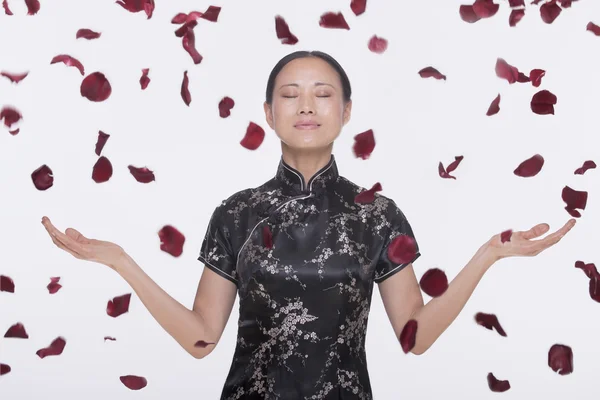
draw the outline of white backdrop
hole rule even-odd
[[[29,17],[24,2],[11,0],[12,17],[0,12],[0,71],[31,73],[17,85],[0,78],[0,106],[15,106],[23,115],[19,134],[12,136],[4,125],[0,134],[0,244],[0,273],[15,280],[16,293],[0,292],[0,334],[19,321],[31,336],[27,340],[0,337],[0,362],[10,365],[13,371],[0,377],[0,398],[10,400],[43,398],[130,399],[218,399],[236,344],[237,301],[218,348],[204,360],[193,359],[158,325],[134,293],[128,313],[115,319],[106,315],[106,301],[133,290],[107,266],[78,260],[55,247],[39,220],[46,214],[61,231],[72,226],[88,236],[119,243],[163,289],[190,308],[203,267],[196,259],[212,210],[222,199],[239,190],[261,184],[274,175],[280,155],[280,143],[265,121],[262,105],[268,72],[282,56],[297,49],[318,49],[332,54],[347,70],[353,87],[353,116],[334,147],[340,174],[366,188],[381,181],[384,194],[394,199],[410,221],[423,254],[414,264],[418,279],[428,268],[442,268],[451,280],[490,236],[506,229],[523,230],[546,221],[554,232],[570,218],[560,194],[565,186],[590,193],[587,206],[575,227],[560,243],[533,258],[511,258],[500,261],[485,276],[457,320],[424,355],[403,354],[375,289],[367,336],[368,363],[375,399],[495,399],[485,379],[490,371],[513,386],[500,396],[506,399],[559,399],[573,394],[580,400],[597,398],[600,305],[589,297],[587,276],[573,266],[577,260],[600,263],[598,223],[598,169],[577,176],[573,172],[587,160],[600,161],[599,114],[600,38],[585,30],[588,21],[600,23],[600,2],[577,0],[550,25],[541,20],[538,6],[527,4],[526,17],[515,27],[508,26],[509,4],[503,0],[496,16],[470,24],[460,20],[458,0],[398,1],[368,0],[366,13],[355,17],[348,0],[260,1],[223,0],[219,2],[157,0],[153,16],[130,13],[112,1],[43,0],[38,14]],[[204,61],[194,66],[169,20],[179,12],[204,11],[210,5],[223,7],[217,23],[199,19],[195,41]],[[113,86],[108,100],[96,104],[78,94],[82,76],[75,68],[49,62],[57,54],[68,54],[81,60],[87,73],[102,71]],[[496,76],[494,69],[498,56],[527,74],[536,67],[547,71],[539,89],[528,83],[509,84]],[[102,153],[111,161],[115,172],[108,182],[97,184],[90,177],[97,158],[94,149],[99,129],[111,135]],[[561,377],[547,366],[548,349],[557,342],[573,347],[574,373]],[[178,259],[160,250],[157,231],[169,223],[186,235],[183,254]],[[373,128],[377,144],[370,160],[355,159],[351,150],[354,135]],[[545,88],[558,96],[555,115],[536,115],[528,107],[532,95]],[[267,133],[264,143],[254,152],[239,145],[250,120],[262,126]],[[512,174],[515,167],[538,152],[546,161],[539,175],[525,179]],[[54,186],[43,192],[34,188],[30,174],[44,163],[54,171]],[[479,312],[495,313],[509,336],[503,337],[476,324],[472,316]],[[351,30],[325,29],[317,24],[322,13],[342,11]],[[283,46],[275,34],[275,15],[283,16],[300,42]],[[40,359],[35,353],[60,335],[68,341],[62,355]],[[148,386],[138,392],[127,389],[117,377],[129,374],[147,377]],[[148,167],[156,173],[155,183],[137,183],[126,166]],[[448,165],[458,154],[465,157],[450,180],[439,178],[438,162]],[[373,34],[386,38],[390,44],[384,54],[371,53],[366,45]],[[230,118],[219,118],[217,104],[224,95],[236,100]],[[179,95],[183,74],[187,69],[192,102],[188,108]],[[423,79],[416,73],[427,65],[437,68],[448,80]],[[102,33],[97,40],[74,39],[79,28],[88,28]],[[500,93],[502,97],[498,115],[485,116],[490,103]],[[57,275],[63,288],[49,295],[46,285]],[[140,90],[141,69],[150,68],[148,89]]]

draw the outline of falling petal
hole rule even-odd
[[[234,100],[227,96],[222,99],[221,100],[218,105],[219,113],[220,117],[225,118],[230,116],[231,114],[231,110],[234,106],[235,104]]]
[[[541,18],[545,23],[550,24],[559,16],[562,10],[556,3],[554,0],[544,3],[540,8],[540,12]]]
[[[525,10],[523,9],[514,9],[516,10],[512,10],[509,16],[509,25],[510,27],[514,27],[521,21],[525,14]]]
[[[510,229],[503,231],[500,235],[501,243],[510,242],[512,235],[513,231]]]
[[[378,54],[381,54],[385,52],[388,46],[388,42],[386,39],[378,37],[379,36],[374,35],[369,41],[368,43],[368,47],[370,51]]]
[[[58,337],[52,341],[48,347],[40,349],[35,353],[42,359],[48,356],[56,356],[62,354],[63,351],[66,345],[66,340],[62,337]]]
[[[573,372],[573,353],[571,347],[566,345],[558,344],[553,344],[549,350],[548,355],[548,364],[551,369],[561,375],[565,375],[569,374]]]
[[[275,25],[276,35],[278,39],[280,39],[282,44],[293,45],[298,42],[298,38],[292,34],[286,21],[281,16],[277,15],[275,18]]]
[[[473,7],[473,12],[480,18],[487,18],[491,17],[495,15],[499,9],[499,5],[494,3],[493,0],[475,0]]]
[[[45,164],[33,171],[31,177],[35,188],[41,191],[44,191],[48,189],[53,186],[53,173],[51,169]]]
[[[185,236],[181,232],[171,225],[165,225],[158,233],[159,238],[161,243],[159,249],[175,257],[179,257],[183,251],[183,246],[185,242]]]
[[[250,150],[256,150],[262,143],[264,139],[265,133],[263,129],[257,124],[250,122],[246,130],[246,133],[244,137],[240,142],[243,147]]]
[[[141,183],[149,183],[156,180],[155,179],[154,172],[150,170],[146,167],[142,167],[140,168],[129,165],[128,168],[131,174],[136,180],[137,181]]]
[[[369,129],[370,130],[365,131],[354,136],[353,150],[355,157],[365,160],[369,158],[375,147],[375,142],[373,130]]]
[[[418,325],[417,321],[411,318],[404,326],[402,330],[399,338],[403,352],[407,353],[413,349],[416,343],[416,337]]]
[[[375,197],[375,193],[381,191],[382,189],[382,185],[378,182],[373,185],[371,189],[367,190],[365,190],[356,195],[354,201],[359,204],[366,204],[371,203],[374,201]]]
[[[60,62],[64,63],[65,65],[75,67],[80,71],[81,75],[84,75],[84,67],[79,60],[70,56],[65,54],[61,54],[54,57],[52,59],[50,64],[54,64]]]
[[[531,81],[530,77],[525,74],[521,72],[519,72],[517,78],[517,82],[522,83],[526,83]]]
[[[439,80],[446,80],[446,76],[442,74],[436,69],[430,66],[429,66],[422,69],[418,72],[421,77],[423,78],[427,78],[432,77]]]
[[[447,290],[448,286],[448,280],[445,272],[440,269],[436,268],[431,268],[424,273],[419,282],[422,291],[431,297],[439,297]]]
[[[510,84],[517,82],[519,72],[517,68],[509,64],[502,58],[497,58],[495,69],[496,75],[500,78],[506,79]]]
[[[532,69],[530,72],[529,77],[534,87],[538,87],[540,86],[542,77],[545,75],[545,70],[539,69]]]
[[[496,98],[493,100],[488,109],[486,113],[487,116],[489,116],[497,114],[499,111],[500,110],[499,105],[501,97],[499,93]]]
[[[9,7],[8,2],[7,0],[3,0],[2,3],[2,5],[4,9],[6,15],[12,16],[13,14]]]
[[[106,100],[110,95],[112,91],[111,85],[103,73],[99,72],[94,72],[83,79],[80,88],[80,92],[81,96],[86,97],[89,101],[100,102]]]
[[[124,376],[120,376],[119,378],[124,385],[128,388],[132,390],[139,390],[147,386],[147,382],[146,378],[140,376],[130,375],[126,375]]]
[[[107,340],[116,341],[116,338],[109,336],[105,336],[104,339],[105,342]]]
[[[55,294],[61,287],[62,289],[62,285],[59,284],[60,277],[51,277],[50,280],[51,280],[49,284],[47,286],[47,290],[48,288],[50,294]]]
[[[596,164],[595,162],[591,160],[588,160],[583,163],[582,167],[576,169],[574,173],[574,174],[578,175],[582,175],[589,169],[594,169],[596,168]]]
[[[586,31],[591,31],[594,35],[599,36],[600,36],[600,26],[597,25],[591,22],[589,22],[586,27]]]
[[[92,30],[85,28],[81,28],[83,29],[79,29],[76,33],[76,39],[83,38],[89,40],[97,39],[101,36],[101,32],[96,32]]]
[[[443,164],[440,162],[438,166],[438,172],[440,176],[441,177],[447,179],[455,179],[457,178],[451,175],[450,176],[450,172],[454,171],[458,166],[462,160],[463,160],[464,156],[455,156],[455,161],[448,165],[447,169],[444,169]]]
[[[194,347],[204,348],[208,346],[208,345],[212,345],[216,343],[211,342],[207,342],[203,340],[198,340],[194,345]]]
[[[18,322],[11,326],[6,332],[4,336],[6,338],[19,338],[28,339],[29,337],[22,323]]]
[[[409,263],[415,258],[416,254],[416,245],[415,240],[411,237],[404,234],[400,234],[395,236],[388,247],[388,259],[394,263],[399,264]]]
[[[509,0],[509,6],[512,8],[521,7],[525,7],[525,5],[524,0]]]
[[[475,320],[477,324],[489,330],[495,329],[501,336],[505,337],[508,336],[500,324],[496,315],[480,312],[475,315]]]
[[[530,105],[533,112],[540,115],[547,115],[549,114],[554,115],[554,106],[557,102],[557,97],[552,93],[547,90],[541,90],[533,95]]]
[[[120,5],[125,9],[130,12],[135,13],[143,11],[146,13],[148,19],[152,18],[153,11],[155,7],[154,0],[120,0],[115,2]]]
[[[13,83],[17,84],[26,77],[28,76],[29,72],[26,72],[21,74],[7,73],[9,72],[2,71],[1,73],[0,71],[0,76],[3,76],[7,78]]]
[[[194,28],[197,24],[197,21],[194,19],[190,21],[185,23],[179,28],[175,31],[175,35],[178,37],[184,37],[187,31]]]
[[[7,292],[14,293],[15,289],[15,285],[13,280],[9,277],[4,275],[0,275],[0,292]]]
[[[181,87],[181,96],[184,102],[188,107],[191,102],[191,94],[189,90],[189,81],[187,69],[185,72],[184,70],[184,75]]]
[[[522,177],[532,177],[537,175],[541,170],[544,164],[544,158],[539,154],[535,154],[535,155],[519,164],[519,166],[513,171],[515,175]]]
[[[37,0],[25,0],[25,3],[28,9],[27,15],[33,15],[37,14],[38,11],[39,13],[40,7],[40,2]]]
[[[107,134],[100,130],[98,133],[98,136],[97,141],[95,147],[95,154],[99,156],[100,156],[101,152],[103,149],[107,141],[110,136],[111,135]]]
[[[366,4],[367,0],[352,0],[350,5],[351,9],[356,16],[358,16],[364,13],[366,9]]]
[[[92,179],[97,183],[102,183],[107,181],[112,177],[113,171],[112,165],[109,160],[105,156],[101,156],[97,161],[93,167],[92,175]]]
[[[203,57],[197,50],[195,47],[195,34],[192,27],[188,26],[186,30],[182,39],[182,45],[185,50],[189,54],[193,61],[195,65],[199,64],[202,61]]]
[[[263,228],[263,244],[267,249],[271,249],[273,246],[273,240],[272,233],[268,225],[264,225]]]
[[[108,301],[106,311],[107,315],[111,316],[111,317],[115,318],[129,311],[130,302],[131,298],[131,292],[123,295],[114,297],[113,299]]]
[[[141,88],[141,90],[145,90],[150,82],[151,80],[148,76],[149,72],[149,68],[143,68],[142,71],[142,76],[141,76],[139,81]]]
[[[326,12],[320,16],[319,26],[326,28],[337,29],[344,29],[349,30],[350,28],[347,23],[342,13],[340,12],[335,13],[331,12]]]
[[[10,372],[11,372],[11,368],[8,364],[0,363],[0,376],[7,374]]]
[[[5,106],[0,111],[0,120],[4,120],[4,123],[6,127],[11,128],[13,124],[15,124],[22,119],[22,116],[20,112],[14,108],[13,107]]]
[[[582,261],[579,260],[575,262],[575,268],[577,268],[581,269],[585,273],[587,277],[591,279],[596,278],[600,278],[600,274],[597,269],[594,263],[587,263],[587,264]]]
[[[491,391],[494,392],[504,392],[510,389],[510,384],[508,380],[499,380],[490,372],[487,376],[488,385]]]
[[[217,22],[221,9],[221,7],[211,5],[208,8],[200,17],[206,20],[213,22]]]
[[[462,20],[469,23],[473,23],[476,22],[481,19],[475,12],[473,6],[471,5],[461,5],[459,8],[459,13]]]

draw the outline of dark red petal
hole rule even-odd
[[[84,68],[84,67],[79,60],[70,56],[65,54],[61,54],[54,57],[52,59],[50,64],[54,64],[60,62],[64,63],[65,65],[75,67],[80,71],[81,75],[85,75]]]
[[[500,110],[499,105],[501,97],[499,93],[496,98],[493,100],[488,109],[486,113],[487,116],[489,116],[497,114],[499,111]]]
[[[99,72],[94,72],[83,79],[81,84],[80,91],[81,96],[86,97],[89,101],[100,102],[106,100],[110,95],[112,91],[111,85],[103,73]]]
[[[28,9],[27,15],[35,15],[40,9],[40,2],[37,0],[25,0],[25,3]]]
[[[440,269],[436,268],[431,268],[424,273],[420,280],[419,284],[422,291],[431,297],[439,297],[447,290],[448,286],[448,280],[445,272]]]
[[[510,389],[510,384],[508,380],[499,380],[490,372],[487,376],[488,385],[491,391],[496,392],[504,392]]]
[[[19,338],[28,339],[29,337],[22,323],[18,322],[18,323],[13,324],[6,332],[4,336],[6,338]]]
[[[277,15],[275,18],[275,27],[277,38],[280,39],[282,44],[293,45],[298,42],[298,38],[292,34],[286,21],[281,16]]]
[[[0,363],[0,376],[7,374],[11,371],[11,367],[8,364]]]
[[[47,286],[47,290],[48,288],[50,294],[54,294],[63,286],[58,283],[60,279],[60,277],[51,277],[50,280],[51,280],[49,284]]]
[[[562,191],[561,197],[563,201],[567,204],[565,208],[572,216],[577,217],[582,216],[574,209],[585,209],[587,204],[588,192],[584,191],[578,191],[574,190],[567,186],[565,186]]]
[[[176,24],[182,24],[186,22],[188,17],[189,16],[185,13],[181,13],[181,12],[177,14],[172,18],[171,23]]]
[[[333,12],[326,12],[320,16],[319,26],[326,28],[339,29],[344,29],[349,30],[350,28],[347,23],[342,13],[340,12],[335,13]]]
[[[381,54],[386,51],[386,50],[388,46],[388,42],[386,39],[378,37],[379,36],[374,35],[369,41],[368,43],[368,47],[370,51],[378,54]]]
[[[141,183],[149,183],[156,180],[153,171],[150,170],[146,167],[142,167],[138,168],[131,165],[129,165],[128,168],[130,172],[136,180],[137,181]]]
[[[76,35],[76,39],[83,38],[89,40],[100,38],[101,34],[100,32],[96,32],[92,30],[86,28],[82,28],[77,31]]]
[[[212,342],[207,342],[203,340],[198,340],[194,345],[194,347],[198,347],[203,348],[207,347],[209,345],[216,344]]]
[[[273,240],[272,233],[268,225],[264,225],[263,228],[263,244],[266,248],[271,249],[273,246]]]
[[[477,324],[482,326],[489,330],[495,329],[500,335],[505,337],[508,336],[500,324],[496,315],[480,312],[475,315],[475,320]]]
[[[448,165],[447,169],[444,169],[444,168],[441,162],[440,162],[438,166],[438,170],[440,177],[448,179],[448,178],[452,179],[456,179],[457,178],[451,175],[450,176],[450,172],[454,171],[458,166],[462,160],[463,160],[464,156],[455,156],[455,160],[451,163]]]
[[[586,31],[590,31],[597,36],[600,36],[600,26],[597,25],[591,22],[589,22],[586,27]]]
[[[375,142],[373,130],[369,129],[370,130],[365,131],[354,136],[353,150],[355,157],[365,160],[369,158],[375,147]]]
[[[9,129],[9,133],[12,135],[15,135],[19,133],[20,132],[20,128],[17,128],[17,129],[10,131]]]
[[[37,190],[43,191],[48,189],[53,186],[53,173],[51,169],[45,164],[33,171],[31,177],[34,185]]]
[[[592,160],[588,160],[583,163],[582,167],[578,168],[574,171],[574,174],[578,175],[582,175],[589,169],[595,169],[596,167],[596,163]]]
[[[406,323],[401,332],[399,339],[403,352],[407,353],[413,349],[415,345],[416,341],[416,337],[418,325],[417,320],[411,319]]]
[[[247,128],[246,133],[244,137],[240,142],[243,147],[250,150],[256,150],[262,143],[265,137],[265,133],[263,129],[257,124],[250,122]]]
[[[105,156],[101,156],[97,161],[93,167],[92,175],[92,179],[97,183],[102,183],[107,181],[112,177],[113,171],[112,165],[109,160]]]
[[[2,3],[2,5],[5,11],[5,14],[10,16],[13,15],[13,14],[9,7],[7,0],[3,0]]]
[[[597,277],[592,277],[589,282],[589,293],[591,298],[597,302],[600,302],[600,276],[595,276]]]
[[[473,23],[476,22],[481,19],[481,18],[477,16],[472,5],[461,5],[459,8],[459,13],[462,20],[469,23]]]
[[[544,158],[539,154],[535,154],[535,155],[519,164],[519,166],[513,171],[515,175],[522,177],[532,177],[538,174],[541,170],[544,164]]]
[[[111,135],[107,134],[100,130],[98,133],[98,136],[97,141],[95,147],[95,154],[99,156],[100,156],[101,152],[103,149],[107,141],[110,136]]]
[[[120,5],[125,9],[133,13],[136,13],[142,11],[146,13],[148,19],[151,18],[155,7],[154,0],[120,0],[115,2]]]
[[[108,301],[106,311],[109,316],[115,318],[129,311],[130,302],[131,298],[131,292],[123,295],[114,297],[113,299]]]
[[[147,16],[147,19],[150,19],[152,17],[155,6],[154,0],[146,0],[145,4],[144,5],[144,10]]]
[[[208,8],[200,17],[206,20],[213,22],[217,22],[221,9],[221,7],[211,5]],[[189,13],[192,14],[194,13]]]
[[[576,0],[557,0],[560,4],[562,8],[570,8],[572,4],[573,1],[578,1]]]
[[[231,115],[231,109],[233,108],[235,104],[234,100],[227,96],[222,99],[221,100],[218,105],[219,113],[220,117],[225,118]]]
[[[548,24],[552,23],[559,15],[561,13],[562,9],[557,5],[555,1],[549,1],[540,6],[540,14],[543,21]]]
[[[540,86],[542,77],[545,75],[545,70],[539,69],[532,69],[530,72],[529,77],[534,87],[538,87]]]
[[[62,354],[63,351],[66,345],[66,340],[62,337],[58,337],[54,339],[48,347],[40,349],[35,353],[42,359],[48,356],[54,356]]]
[[[499,9],[499,5],[494,3],[493,0],[475,0],[473,7],[473,12],[480,18],[488,18],[496,14]]]
[[[500,78],[506,79],[511,85],[516,82],[518,78],[519,72],[517,68],[509,64],[502,58],[498,58],[496,64],[495,69],[496,75]]]
[[[120,376],[119,378],[124,385],[128,388],[132,390],[139,390],[147,386],[147,382],[146,378],[140,376],[130,375],[126,375],[124,376]]]
[[[14,293],[15,289],[15,285],[13,280],[9,277],[4,275],[0,275],[0,291]]]
[[[517,10],[512,10],[509,16],[509,26],[514,27],[519,23],[524,16],[525,14],[525,10],[523,9],[515,9]]]
[[[375,197],[375,193],[381,191],[382,189],[382,185],[378,182],[373,185],[371,189],[367,190],[365,190],[356,195],[354,201],[359,204],[364,204],[371,203],[374,201]]]
[[[12,125],[16,123],[23,118],[19,111],[12,107],[6,106],[4,106],[0,112],[0,120],[4,119],[4,124],[10,129]]]
[[[199,64],[202,61],[203,57],[197,50],[195,47],[195,34],[193,30],[193,26],[188,26],[186,30],[182,39],[182,45],[185,50],[191,57],[195,65]]]
[[[530,105],[533,112],[540,115],[545,115],[550,114],[554,115],[554,106],[557,102],[557,97],[553,94],[547,90],[541,90],[533,95]]]
[[[566,345],[558,344],[553,344],[548,353],[548,364],[551,369],[561,375],[565,375],[569,374],[573,372],[573,353],[571,347]]]
[[[511,239],[513,231],[510,229],[503,231],[500,235],[501,243],[509,242]]]
[[[191,102],[191,94],[189,90],[189,81],[188,74],[187,70],[185,71],[184,72],[184,76],[182,81],[181,90],[181,96],[184,102],[188,107]]]
[[[591,279],[594,278],[600,278],[600,274],[597,269],[594,263],[587,263],[587,264],[580,260],[575,262],[575,268],[579,268],[579,269],[583,270],[587,277]]]
[[[9,73],[4,71],[2,71],[1,73],[0,71],[0,76],[3,76],[7,78],[13,83],[18,83],[26,77],[28,76],[29,72],[27,72],[20,74]]]
[[[526,83],[531,81],[531,79],[525,74],[521,72],[519,72],[517,78],[517,82],[522,83]]]
[[[189,29],[193,29],[197,24],[197,20],[193,19],[188,22],[185,23],[179,28],[175,31],[175,35],[178,37],[183,37]]]
[[[181,232],[171,225],[165,225],[158,233],[161,244],[159,249],[175,257],[179,257],[183,251],[183,246],[185,242],[185,236]]]
[[[367,0],[352,0],[350,6],[353,12],[356,16],[358,16],[364,13],[366,9],[366,4]]]
[[[432,77],[436,79],[441,80],[441,79],[446,80],[446,76],[442,74],[436,69],[430,66],[429,66],[422,69],[418,72],[421,77],[423,78],[427,78]]]
[[[388,259],[394,263],[401,264],[407,263],[412,261],[416,254],[416,247],[415,242],[413,238],[404,234],[400,234],[395,236],[388,247]]]
[[[512,8],[521,7],[525,7],[525,5],[524,0],[509,0],[509,6]]]
[[[142,90],[145,90],[150,82],[152,80],[148,77],[149,69],[150,68],[146,68],[142,69],[142,75],[140,78],[139,82]]]
[[[105,336],[104,339],[105,342],[107,340],[116,341],[116,338],[109,336]]]

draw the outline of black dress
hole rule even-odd
[[[237,343],[233,360],[220,399],[373,399],[365,355],[365,339],[373,286],[373,281],[379,283],[398,272],[410,263],[396,264],[388,259],[386,249],[392,239],[399,234],[414,236],[406,217],[393,200],[376,193],[374,202],[367,204],[355,204],[354,197],[364,189],[339,175],[333,154],[330,161],[306,183],[300,173],[281,159],[275,177],[257,188],[242,190],[225,200],[215,209],[202,244],[199,259],[209,268],[236,285],[240,299]],[[273,246],[268,244],[269,233],[264,231],[265,226],[269,227]],[[418,246],[413,262],[420,256]]]

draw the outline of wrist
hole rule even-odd
[[[121,275],[132,268],[135,263],[131,257],[127,253],[123,251],[116,259],[112,265],[110,265],[111,268]]]

